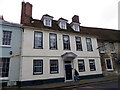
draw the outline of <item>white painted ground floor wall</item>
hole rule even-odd
[[[52,79],[57,78],[65,78],[65,72],[64,63],[65,65],[64,61],[61,56],[57,57],[59,56],[55,57],[56,56],[52,57],[53,56],[47,57],[45,56],[41,57],[37,56],[39,57],[28,56],[24,56],[21,58],[21,62],[20,66],[21,64],[20,73],[20,81],[23,81],[36,80]],[[98,57],[81,57],[83,58],[76,57],[75,59],[71,60],[72,62],[72,66],[73,70],[72,70],[72,75],[74,75],[73,71],[75,69],[78,71],[80,76],[91,75],[102,74],[101,65],[100,58]],[[42,59],[43,61],[43,74],[39,75],[33,75],[33,60],[36,59]],[[55,74],[50,74],[50,59],[58,59],[59,73]],[[79,72],[78,67],[78,59],[84,59],[85,67],[85,71],[83,72]],[[94,59],[95,61],[96,71],[90,71],[89,63],[89,59]]]

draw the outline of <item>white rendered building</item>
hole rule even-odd
[[[58,20],[53,20],[53,17],[49,15],[43,15],[43,16],[40,20],[34,19],[32,17],[32,5],[29,3],[22,2],[22,7],[21,24],[23,24],[24,32],[23,30],[22,39],[22,45],[20,69],[20,79],[19,83],[21,86],[30,85],[41,84],[55,82],[62,82],[73,81],[74,79],[75,73],[74,75],[75,68],[79,74],[79,80],[84,79],[97,77],[101,77],[102,73],[100,59],[97,42],[97,38],[94,36],[86,32],[88,28],[80,26],[79,17],[80,16],[74,15],[72,18],[72,22],[69,24],[67,20],[63,18],[59,18]]]

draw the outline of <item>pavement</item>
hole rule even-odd
[[[110,76],[112,77],[108,76],[110,77],[106,76],[108,77],[103,77],[91,79],[87,79],[76,81],[63,82],[53,83],[40,85],[32,86],[20,87],[23,88],[36,88],[45,89],[49,89],[62,88],[68,88],[72,86],[73,87],[77,85],[82,85],[80,86],[84,85],[89,84],[101,83],[99,82],[113,81],[118,80],[118,77],[116,76]]]

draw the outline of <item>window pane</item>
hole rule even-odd
[[[75,25],[75,30],[78,31],[79,31],[79,26],[77,25]]]
[[[33,74],[43,74],[43,60],[33,60]]]
[[[99,47],[100,51],[105,51],[104,44],[105,43],[100,42],[99,45],[100,49]]]
[[[8,77],[9,70],[9,66],[10,58],[4,58],[0,59],[0,76],[3,77]]]
[[[78,66],[79,72],[81,72],[85,71],[84,59],[80,59],[82,60],[78,60]]]
[[[81,38],[80,37],[76,37],[76,50],[81,51],[82,51],[82,47]]]
[[[57,36],[58,35],[54,34],[51,33],[49,38],[50,42],[50,49],[57,49]]]
[[[66,29],[66,22],[60,22],[60,28],[62,29]]]
[[[69,36],[67,35],[63,35],[63,41],[64,49],[69,50],[70,50],[70,43]]]
[[[47,26],[51,26],[51,20],[49,19],[44,19],[44,25]]]
[[[35,37],[34,44],[34,48],[43,48],[43,34],[44,33],[35,31]]]
[[[112,67],[111,60],[110,59],[106,59],[107,69],[112,69]]]
[[[93,51],[92,46],[91,38],[86,38],[87,50],[88,51]]]
[[[11,36],[12,32],[10,31],[3,31],[3,38],[2,45],[11,45]]]
[[[80,31],[79,28],[80,30],[79,25],[73,25],[74,32],[75,31]]]
[[[91,59],[89,60],[90,70],[91,71],[95,71],[96,69],[95,64],[95,60]]]
[[[114,44],[112,42],[108,44],[110,44],[110,51],[114,52],[115,50]]]
[[[51,75],[53,73],[58,73],[58,60],[50,60],[50,71]]]

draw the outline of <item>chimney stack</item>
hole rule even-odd
[[[0,19],[3,20],[4,20],[3,15],[0,15]]]
[[[74,15],[72,18],[72,22],[80,23],[79,20],[79,16],[78,15]]]
[[[32,18],[32,4],[31,4],[28,2],[25,3],[23,0],[22,4],[21,15],[21,24],[30,23],[30,22]]]

